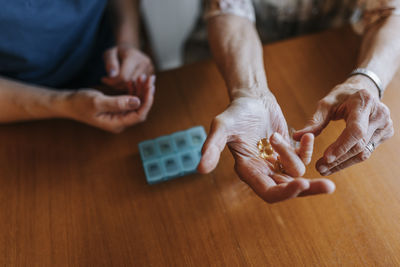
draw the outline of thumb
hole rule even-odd
[[[117,48],[113,48],[108,50],[107,50],[104,55],[105,67],[109,77],[113,78],[119,75],[120,67],[119,68],[118,52]]]
[[[210,132],[203,146],[202,153],[202,157],[197,169],[199,173],[203,173],[204,174],[209,173],[214,170],[218,163],[220,155],[224,148],[227,142],[227,137],[228,137],[226,128],[220,120],[214,119],[211,125]]]
[[[303,135],[307,133],[311,133],[315,136],[318,136],[322,131],[329,123],[330,120],[329,115],[329,107],[320,105],[319,106],[313,116],[309,121],[304,128],[293,133],[293,137],[296,141],[300,141]]]
[[[101,96],[96,101],[96,106],[103,112],[122,112],[131,111],[135,110],[139,108],[141,103],[139,98],[135,96]]]

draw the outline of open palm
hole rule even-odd
[[[240,178],[250,186],[258,196],[270,203],[281,201],[299,196],[333,192],[335,187],[333,183],[325,179],[317,179],[311,180],[300,178],[305,173],[305,164],[309,163],[311,159],[313,143],[313,134],[304,135],[300,143],[300,147],[296,149],[291,145],[286,122],[281,110],[275,99],[264,100],[247,97],[243,97],[234,100],[226,110],[215,118],[212,123],[210,133],[203,147],[203,155],[198,170],[202,173],[211,172],[216,166],[222,151],[227,144],[235,160],[235,169]],[[267,161],[261,158],[256,142],[265,137],[270,137],[270,142],[276,153],[272,158]],[[275,170],[274,165],[278,155],[285,171],[285,174]]]

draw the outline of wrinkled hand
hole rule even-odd
[[[329,175],[336,172],[358,163],[364,161],[370,157],[371,153],[366,147],[369,142],[373,142],[376,147],[389,138],[394,135],[393,123],[390,117],[390,112],[387,106],[380,101],[375,86],[368,87],[358,82],[349,82],[349,81],[336,87],[325,97],[318,104],[317,110],[306,127],[298,131],[294,134],[294,138],[298,140],[306,133],[311,133],[317,136],[328,124],[332,120],[337,120],[344,119],[346,122],[346,127],[337,140],[328,147],[324,153],[324,156],[317,161],[316,168],[323,175]]]
[[[268,203],[278,202],[296,197],[324,193],[330,193],[334,191],[335,187],[331,181],[324,179],[317,179],[311,180],[300,178],[305,173],[305,164],[310,163],[313,147],[313,135],[309,134],[302,137],[298,151],[289,144],[289,136],[286,122],[279,106],[274,98],[264,100],[247,97],[243,97],[233,101],[227,109],[213,120],[209,135],[203,147],[202,158],[198,168],[198,172],[205,173],[211,172],[216,166],[219,160],[220,154],[227,143],[235,161],[235,169],[240,178],[250,186],[255,192],[259,196]],[[257,146],[257,141],[270,135],[270,143],[279,156],[286,174],[276,172],[273,166],[273,161],[269,162],[261,158]]]
[[[153,97],[155,89],[154,84],[156,77],[152,76],[144,80],[138,78],[136,82],[136,88],[143,94],[140,96],[108,96],[99,91],[92,89],[85,89],[77,91],[65,93],[63,102],[64,103],[64,116],[114,133],[120,133],[127,127],[145,121],[153,102]]]
[[[149,76],[153,74],[154,70],[153,64],[148,56],[143,53],[138,49],[132,46],[126,45],[121,45],[108,49],[104,54],[105,66],[109,77],[103,77],[102,80],[103,83],[113,88],[120,90],[126,90],[128,82],[136,81],[140,76],[144,75]]]

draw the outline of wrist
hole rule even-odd
[[[138,49],[140,48],[140,42],[139,35],[135,32],[137,31],[130,28],[132,27],[128,26],[121,26],[120,30],[118,31],[117,38],[116,42],[117,46],[125,46],[132,47]]]
[[[52,110],[56,117],[73,119],[73,117],[71,111],[71,103],[73,96],[75,92],[73,91],[68,90],[64,91],[54,92],[54,94],[49,97],[49,101],[50,105],[52,108]]]
[[[247,98],[262,99],[268,101],[272,100],[275,101],[275,98],[271,91],[265,86],[261,87],[257,87],[243,88],[234,88],[230,90],[230,96],[232,101],[236,99],[243,98]]]
[[[348,78],[346,81],[347,84],[351,84],[353,88],[355,88],[359,90],[366,90],[372,94],[373,96],[378,98],[379,100],[379,90],[372,80],[367,77],[363,75],[357,74],[358,75],[354,75]]]
[[[133,48],[139,50],[140,50],[140,47],[138,43],[133,41],[131,41],[121,40],[117,42],[116,47],[123,48]]]

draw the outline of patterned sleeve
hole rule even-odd
[[[400,0],[358,0],[358,5],[355,14],[353,18],[355,32],[362,33],[374,24],[392,15],[400,15]]]
[[[251,0],[205,0],[206,7],[204,16],[206,20],[213,17],[225,14],[231,14],[246,18],[254,23],[255,21],[255,14],[253,5]]]

